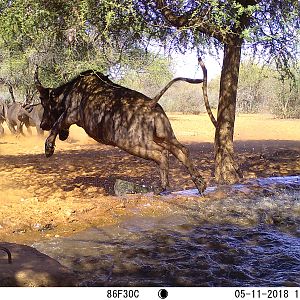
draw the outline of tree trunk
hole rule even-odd
[[[232,42],[224,45],[224,55],[220,83],[220,89],[217,120],[217,125],[215,135],[215,177],[217,182],[223,184],[221,183],[231,184],[237,182],[241,176],[237,166],[234,161],[233,139],[235,118],[237,89],[241,54],[241,42],[236,40]]]

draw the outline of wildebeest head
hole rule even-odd
[[[27,123],[29,122],[29,119],[26,113],[23,109],[21,109],[18,114],[17,117],[20,122]]]
[[[47,88],[43,87],[43,86],[38,78],[38,67],[36,67],[35,75],[34,79],[36,88],[39,91],[41,103],[44,109],[42,120],[40,126],[43,130],[51,130],[54,124],[62,113],[62,109],[60,103],[59,95],[56,95],[55,90],[50,88]]]

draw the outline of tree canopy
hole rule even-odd
[[[123,0],[119,1],[105,0],[101,1],[91,0],[62,1],[58,0],[51,1],[33,0],[2,0],[0,4],[0,33],[1,63],[11,61],[11,69],[19,69],[22,60],[28,63],[40,63],[52,68],[53,73],[60,74],[61,80],[70,73],[79,72],[83,66],[96,68],[102,70],[114,70],[122,64],[143,64],[151,46],[161,45],[168,51],[177,51],[184,52],[189,49],[194,49],[206,53],[213,49],[222,49],[224,43],[236,43],[238,38],[243,43],[243,47],[258,55],[269,63],[274,63],[280,70],[289,71],[292,64],[299,53],[299,2],[294,0],[282,1],[253,0],[223,1],[210,0],[206,1],[168,0]],[[10,73],[4,69],[2,73]]]
[[[129,25],[122,22],[117,26],[114,22],[117,7],[104,2],[100,4],[90,1],[58,1],[14,0],[14,1],[1,1],[0,12],[0,77],[2,81],[24,90],[30,90],[29,86],[32,82],[32,71],[36,63],[42,67],[42,80],[47,85],[55,85],[69,79],[81,71],[88,69],[95,69],[119,78],[130,70],[138,70],[146,68],[155,61],[161,61],[161,57],[147,52],[147,47],[143,47],[139,40],[131,35],[129,39],[126,34],[129,30]]]
[[[209,1],[167,0],[123,0],[119,1],[105,0],[100,1],[90,0],[63,1],[59,0],[50,1],[34,0],[2,0],[0,6],[0,22],[1,43],[8,51],[25,52],[30,48],[40,54],[65,46],[70,47],[73,56],[82,57],[95,43],[102,48],[102,54],[109,57],[109,53],[105,53],[106,47],[132,54],[138,49],[148,49],[149,45],[155,43],[162,45],[169,50],[184,51],[191,48],[206,51],[212,46],[220,48],[224,42],[229,42],[234,36],[243,39],[245,48],[251,47],[255,53],[263,53],[265,58],[274,59],[280,66],[284,66],[299,52],[299,2],[295,0],[282,1],[268,0]]]
[[[43,82],[51,84],[67,80],[83,69],[91,68],[118,76],[128,70],[141,69],[153,61],[153,50],[159,46],[164,48],[166,52],[177,51],[184,53],[191,49],[201,54],[210,52],[213,48],[223,53],[223,62],[220,80],[217,121],[215,139],[216,178],[218,182],[236,182],[240,175],[238,167],[234,161],[233,140],[238,81],[242,50],[246,53],[251,53],[281,71],[281,80],[293,75],[291,70],[298,70],[293,65],[299,57],[299,27],[300,17],[299,0],[235,0],[231,1],[219,0],[194,1],[188,0],[122,0],[118,1],[108,0],[25,0],[1,0],[0,5],[0,80],[10,86],[20,84],[20,80],[28,77],[35,63],[42,66]],[[30,94],[30,87],[23,82],[23,88]]]

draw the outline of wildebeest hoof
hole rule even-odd
[[[59,133],[59,139],[63,141],[64,141],[68,138],[69,134],[69,130],[61,130]]]
[[[46,157],[49,157],[53,155],[55,149],[55,145],[52,143],[46,141],[45,146],[45,153]]]
[[[203,178],[202,177],[198,177],[194,179],[194,182],[200,194],[202,195],[205,190],[207,186],[207,185]]]

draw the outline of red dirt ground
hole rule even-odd
[[[44,157],[44,140],[35,136],[14,138],[5,127],[6,135],[0,139],[0,241],[27,243],[56,236],[65,236],[92,226],[100,226],[117,222],[122,218],[133,214],[146,215],[158,215],[174,212],[174,204],[182,204],[192,200],[188,197],[178,196],[171,198],[159,196],[139,195],[124,197],[116,197],[113,193],[114,182],[118,178],[154,186],[159,180],[158,171],[154,163],[134,157],[116,148],[99,144],[89,138],[81,128],[72,125],[70,138],[65,142],[57,141],[55,154],[50,158]],[[239,115],[236,120],[235,139],[236,158],[243,171],[245,179],[259,177],[291,175],[300,174],[300,120],[278,120],[269,115]],[[192,115],[168,114],[177,138],[190,149],[191,155],[198,169],[206,179],[209,185],[214,185],[213,141],[214,137],[214,128],[206,115]],[[170,166],[170,182],[172,191],[185,189],[194,187],[189,175],[177,160],[171,157]],[[197,197],[192,201],[205,201],[206,197]]]

